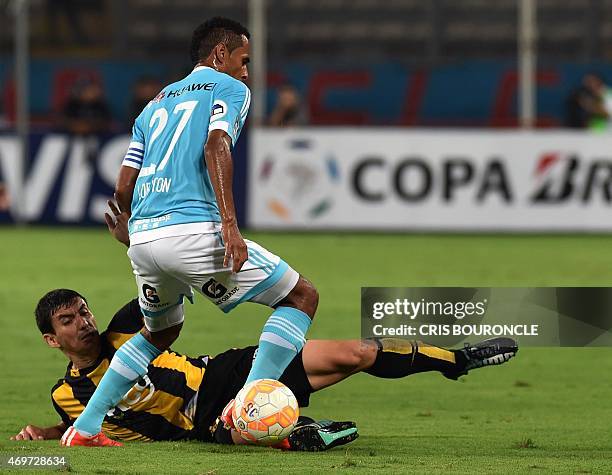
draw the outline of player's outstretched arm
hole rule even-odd
[[[209,133],[205,148],[205,161],[220,211],[222,222],[222,231],[225,248],[224,266],[228,266],[231,262],[233,272],[238,272],[248,257],[247,247],[238,228],[233,197],[232,185],[233,167],[231,152],[231,138],[224,130],[216,129]]]
[[[131,205],[134,189],[140,170],[138,169],[123,165],[120,169],[115,188],[115,198],[121,212],[128,213],[128,217],[131,215]]]
[[[28,425],[21,429],[19,433],[11,437],[10,439],[19,441],[24,440],[47,440],[60,439],[66,429],[66,425],[62,422],[56,425],[44,428],[33,425]]]

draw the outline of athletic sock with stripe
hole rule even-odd
[[[77,419],[74,424],[75,429],[82,435],[91,436],[99,433],[105,416],[109,410],[117,405],[138,379],[146,374],[149,363],[161,353],[157,348],[144,338],[141,333],[137,333],[118,349],[112,359],[108,368],[83,412]]]
[[[250,382],[257,379],[273,379],[278,380],[294,357],[301,351],[305,343],[305,335],[311,323],[310,317],[300,310],[289,307],[279,307],[272,314],[264,326],[259,341],[259,348],[246,382]]]
[[[389,338],[375,339],[371,340],[379,347],[376,359],[372,366],[363,372],[382,378],[400,378],[420,372],[433,371],[448,372],[456,369],[462,362],[460,352],[453,351],[423,343],[424,342]]]

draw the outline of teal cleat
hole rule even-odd
[[[356,439],[358,435],[356,424],[350,421],[342,422],[337,422],[329,420],[322,420],[318,422],[306,417],[300,417],[299,423],[288,438],[290,447],[289,450],[298,451],[324,451],[339,446],[344,445]]]

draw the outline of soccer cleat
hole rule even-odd
[[[233,419],[233,411],[235,403],[235,399],[231,399],[228,403],[223,410],[219,418],[224,425],[226,429],[230,430],[231,429],[235,429],[235,425]]]
[[[322,420],[318,422],[308,422],[308,418],[304,418],[306,423],[297,426],[288,437],[289,446],[289,450],[298,451],[324,451],[342,445],[344,445],[354,440],[359,436],[355,422],[336,422],[329,420]]]
[[[70,426],[63,435],[60,441],[60,445],[68,447],[73,446],[101,447],[104,446],[108,447],[111,446],[123,446],[123,444],[109,438],[102,432],[90,437],[81,435],[73,426]]]
[[[457,364],[457,369],[452,371],[443,372],[443,376],[456,381],[460,376],[468,374],[470,370],[486,366],[503,364],[515,356],[518,351],[518,345],[514,339],[501,337],[489,339],[472,345],[466,343],[464,348],[460,350],[455,350],[457,355],[462,362]]]

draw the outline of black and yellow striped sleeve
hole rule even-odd
[[[156,381],[163,382],[167,392],[180,395],[186,390],[190,390],[194,392],[198,391],[200,385],[202,381],[205,370],[205,365],[201,362],[197,363],[196,360],[169,350],[163,353],[153,360],[149,369],[149,373],[154,375]]]
[[[142,314],[136,298],[122,307],[114,316],[109,324],[105,334],[107,340],[116,350],[134,335],[141,330],[144,326]]]
[[[59,380],[57,384],[52,388],[51,397],[54,408],[66,426],[71,426],[74,421],[81,414],[85,407],[75,398],[70,385],[63,380]]]
[[[139,332],[143,328],[144,324],[143,317],[138,303],[138,299],[133,299],[122,307],[113,317],[107,328],[108,331],[121,333],[132,334]]]

